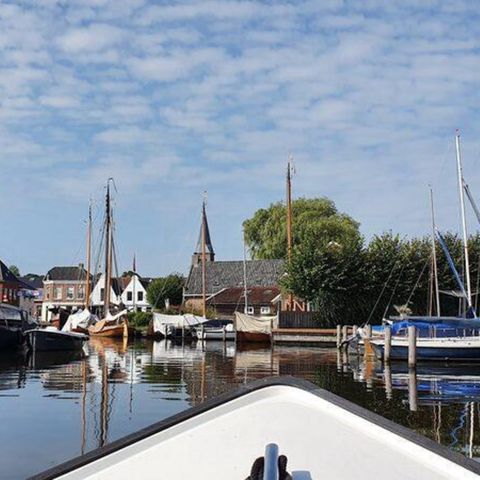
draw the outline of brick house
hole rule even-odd
[[[12,305],[19,306],[20,303],[21,291],[28,288],[19,278],[15,276],[5,264],[0,260],[0,298],[1,303],[11,304]]]
[[[60,266],[54,267],[48,271],[43,280],[43,288],[42,320],[46,322],[50,322],[52,318],[52,311],[63,310],[70,313],[84,307],[85,303],[85,294],[87,273],[82,263],[77,266]]]

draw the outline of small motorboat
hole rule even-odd
[[[417,360],[465,361],[480,361],[480,336],[468,336],[464,337],[417,337],[416,342],[416,356]],[[391,351],[390,358],[393,360],[408,360],[408,337],[402,336],[396,336],[391,338]],[[383,338],[369,340],[374,350],[375,356],[379,359],[383,359],[385,341]]]
[[[59,330],[54,327],[48,327],[41,329],[32,329],[24,332],[27,342],[28,347],[33,351],[78,351],[82,349],[84,344],[88,339],[88,336],[80,333],[66,332]]]
[[[60,478],[64,480],[85,479],[114,480],[132,478],[151,480],[161,478],[218,480],[251,478],[284,479],[287,471],[293,480],[308,479],[365,480],[375,478],[387,478],[391,480],[461,479],[466,480],[480,479],[480,464],[346,400],[305,381],[286,377],[277,377],[248,384],[233,392],[220,396],[91,452],[33,477],[37,480]]]
[[[236,333],[233,326],[233,322],[226,322],[211,320],[206,322],[199,327],[196,327],[195,334],[198,340],[205,341],[235,341],[236,337]]]
[[[38,324],[29,318],[27,313],[19,308],[8,304],[0,304],[0,349],[2,350],[13,349],[21,347],[24,341],[24,337],[23,333],[27,330],[33,328]]]

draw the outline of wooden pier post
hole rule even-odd
[[[225,343],[226,341],[226,326],[224,325],[222,329],[223,342]]]
[[[408,379],[408,385],[409,405],[410,411],[418,411],[417,390],[417,385],[416,370],[413,368],[409,368]]]
[[[342,330],[342,342],[345,342],[347,340],[348,336],[348,329],[347,325],[343,325]],[[345,344],[345,350],[348,350],[348,344]]]
[[[392,339],[391,328],[389,325],[386,325],[384,329],[385,338],[384,343],[384,363],[388,364],[390,362],[391,354],[391,343]]]
[[[339,325],[337,325],[336,330],[336,344],[337,348],[341,348],[342,338],[341,326]]]
[[[358,327],[357,325],[353,325],[353,333],[352,333],[354,337],[356,337],[358,329]],[[355,352],[357,356],[359,353],[359,348],[358,341],[355,341]]]
[[[416,346],[417,334],[415,326],[408,326],[408,364],[409,368],[416,368]]]
[[[205,336],[204,325],[202,322],[201,327],[201,342],[204,342],[205,340]]]
[[[389,364],[388,363],[384,365],[384,380],[386,396],[388,400],[392,400],[392,393],[393,389],[392,388],[392,377],[391,368]]]

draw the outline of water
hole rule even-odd
[[[27,355],[10,353],[0,355],[0,478],[5,479],[26,477],[112,441],[251,380],[274,375],[292,375],[303,378],[410,428],[470,457],[479,457],[480,439],[480,370],[475,366],[419,366],[416,375],[411,375],[400,363],[384,371],[380,363],[364,362],[362,357],[338,355],[335,349],[296,347],[276,347],[273,352],[269,349],[237,350],[234,345],[215,344],[176,346],[169,342],[138,341],[126,344],[122,340],[90,339],[87,357],[68,353]]]

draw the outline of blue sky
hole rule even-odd
[[[410,235],[426,234],[429,229],[427,184],[432,184],[436,193],[440,229],[459,229],[453,134],[461,128],[466,177],[480,200],[479,152],[480,6],[474,1],[399,0],[266,2],[244,1],[148,2],[144,0],[25,0],[0,3],[0,194],[2,222],[0,257],[26,271],[45,273],[51,266],[74,264],[83,260],[86,212],[89,197],[93,197],[97,212],[101,207],[105,181],[113,175],[118,188],[115,205],[120,270],[128,268],[135,250],[139,272],[149,276],[187,269],[198,232],[203,190],[207,190],[210,227],[218,259],[242,258],[241,222],[257,209],[283,198],[285,165],[289,152],[294,156],[297,169],[294,185],[295,196],[326,195],[360,222],[365,237],[388,230]],[[471,218],[470,230],[477,229]]]

